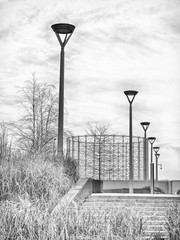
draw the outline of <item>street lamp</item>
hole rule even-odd
[[[75,26],[70,24],[64,23],[58,23],[51,26],[51,27],[55,33],[61,47],[60,62],[60,74],[59,93],[59,105],[58,124],[58,138],[57,153],[61,160],[63,157],[63,143],[64,123],[64,49],[72,34],[75,28]],[[61,39],[61,35],[65,37]],[[63,159],[62,162],[63,164]]]
[[[148,170],[149,166],[148,162],[147,149],[147,144],[146,133],[148,128],[150,124],[150,122],[142,122],[140,123],[144,131],[144,179],[145,181],[148,180]]]
[[[160,156],[160,154],[155,154],[156,160],[156,181],[158,181],[158,167],[159,163],[158,165],[158,160]],[[162,164],[161,167],[160,169],[162,169]]]
[[[133,193],[133,157],[132,153],[133,149],[131,148],[133,148],[132,143],[132,104],[135,97],[138,92],[133,90],[126,90],[128,91],[124,91],[124,93],[126,96],[128,100],[130,105],[129,112],[129,193]]]
[[[159,155],[158,152],[160,148],[158,147],[153,147],[154,152],[155,152],[156,166],[156,181],[158,181],[158,158],[160,157],[160,153]]]
[[[158,153],[158,152],[160,148],[161,147],[153,147],[154,152],[157,153]]]
[[[151,194],[154,194],[154,170],[153,155],[153,145],[156,139],[155,137],[149,137],[148,140],[151,145],[151,158],[150,169],[150,173],[151,179],[150,177],[151,183]]]
[[[153,147],[154,152],[155,152],[156,166],[156,181],[158,181],[158,159],[160,155],[161,154],[158,154],[160,147]]]

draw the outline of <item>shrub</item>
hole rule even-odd
[[[177,195],[180,195],[180,188],[177,192]]]
[[[165,194],[165,193],[161,188],[155,187],[154,189],[154,193],[157,194]]]
[[[24,198],[24,195],[30,199],[34,200],[35,199],[42,199],[48,201],[49,199],[54,200],[59,198],[63,195],[69,190],[70,186],[70,181],[68,177],[64,175],[60,166],[56,163],[49,161],[45,161],[40,154],[36,156],[32,156],[26,159],[22,159],[14,164],[10,163],[10,164],[7,163],[0,167],[0,200],[14,200],[19,197]]]
[[[141,189],[139,189],[139,192],[142,193],[150,193],[150,190],[151,192],[150,186],[147,186]],[[154,188],[154,193],[157,194],[164,194],[165,193],[161,188],[155,187]]]
[[[64,168],[65,168],[64,170],[66,175],[70,177],[73,182],[76,182],[78,179],[79,178],[77,166],[77,162],[73,159],[69,157],[66,157],[64,160]]]

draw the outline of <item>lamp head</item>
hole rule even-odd
[[[160,157],[160,154],[156,153],[155,155],[157,159]]]
[[[157,153],[158,153],[158,152],[160,148],[161,147],[153,147],[154,152]]]
[[[69,34],[73,33],[73,32],[75,28],[75,26],[71,24],[63,23],[56,23],[58,24],[53,24],[51,27],[55,33],[60,34]]]
[[[139,91],[131,90],[126,90],[128,91],[124,91],[124,93],[126,96],[130,104],[132,103],[134,99],[138,92]]]
[[[150,124],[150,122],[142,122],[140,123],[144,130],[145,132],[147,130]]]
[[[155,142],[156,138],[154,137],[149,137],[148,140],[150,143],[151,144],[153,144]]]

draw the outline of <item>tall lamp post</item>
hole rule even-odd
[[[155,154],[156,160],[156,180],[158,183],[158,165],[160,165],[160,169],[162,169],[162,164],[158,164],[158,160],[160,156],[160,154]]]
[[[149,137],[148,140],[151,145],[151,156],[150,171],[150,175],[151,179],[150,177],[151,183],[151,194],[154,194],[154,170],[153,155],[153,145],[156,139],[155,137]]]
[[[148,180],[148,166],[149,166],[148,162],[147,147],[147,138],[146,133],[148,128],[150,124],[150,122],[142,122],[140,123],[144,131],[144,181]]]
[[[156,166],[156,181],[158,181],[158,159],[160,156],[160,154],[158,154],[160,147],[153,147],[154,152],[155,152]]]
[[[133,193],[133,151],[132,147],[133,149],[132,142],[132,104],[134,99],[138,92],[133,90],[126,90],[128,91],[124,91],[124,93],[126,96],[128,100],[130,105],[129,112],[129,193]]]
[[[63,143],[64,123],[64,49],[72,34],[75,28],[75,26],[70,24],[64,23],[58,23],[51,26],[51,27],[55,33],[61,47],[60,60],[60,70],[59,97],[59,105],[58,124],[58,137],[57,150],[58,158],[59,156],[61,160],[63,164],[63,162],[62,157],[63,159]],[[61,35],[65,37],[61,39]]]

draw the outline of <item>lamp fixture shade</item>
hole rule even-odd
[[[139,91],[131,90],[126,90],[128,91],[124,91],[124,93],[126,96],[130,104],[132,103],[134,99],[138,92]]]
[[[144,130],[145,132],[147,130],[150,124],[150,122],[142,122],[140,123]]]
[[[157,159],[160,157],[160,154],[156,153],[155,155]]]
[[[155,142],[156,138],[154,137],[149,137],[148,140],[150,143],[151,144],[153,144]]]
[[[55,33],[60,34],[70,34],[74,31],[75,27],[74,25],[65,23],[56,23],[58,24],[53,24],[51,27]]]
[[[154,152],[157,153],[158,153],[158,152],[160,148],[161,147],[153,147]]]

